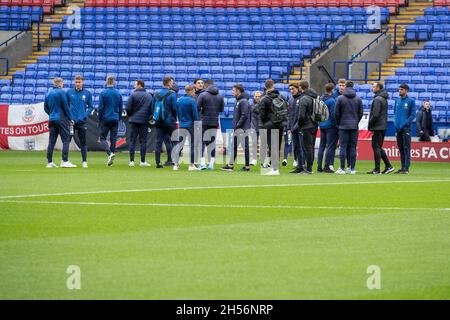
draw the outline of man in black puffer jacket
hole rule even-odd
[[[138,79],[135,83],[135,91],[132,93],[127,102],[126,110],[131,128],[130,145],[129,149],[130,157],[130,166],[134,167],[135,146],[137,141],[137,137],[139,136],[140,150],[140,155],[141,159],[140,166],[146,167],[151,166],[145,161],[146,153],[147,139],[149,123],[152,113],[151,107],[153,98],[151,94],[144,89],[144,81]]]
[[[383,148],[383,144],[387,127],[388,101],[389,96],[387,92],[384,88],[383,84],[379,83],[373,83],[372,90],[375,96],[372,102],[368,126],[368,130],[372,131],[372,147],[374,154],[375,167],[374,170],[368,172],[368,174],[380,174],[380,161],[382,158],[385,165],[385,170],[381,173],[388,174],[394,171],[394,170]]]
[[[339,130],[340,152],[340,169],[335,172],[337,174],[345,174],[345,163],[348,152],[350,155],[348,162],[348,173],[352,174],[356,174],[355,168],[356,162],[356,157],[359,127],[359,123],[363,116],[363,111],[362,100],[357,96],[353,86],[354,86],[352,81],[347,81],[342,95],[338,97],[336,101],[335,112],[336,121]]]
[[[298,120],[298,127],[300,134],[300,144],[303,148],[305,154],[306,168],[303,168],[302,162],[298,160],[298,165],[296,171],[299,173],[311,174],[314,160],[314,148],[318,127],[318,123],[314,122],[312,118],[313,113],[314,101],[318,96],[318,95],[313,89],[309,88],[309,82],[305,80],[300,82],[300,88],[302,92],[302,96],[299,101]]]
[[[204,84],[205,91],[200,94],[197,100],[198,108],[201,115],[202,127],[202,135],[203,137],[206,131],[217,130],[219,123],[219,114],[224,111],[224,100],[223,96],[219,94],[219,89],[214,84],[214,80],[207,80]],[[207,168],[204,155],[204,149],[210,145],[210,144],[215,142],[215,133],[207,143],[203,141],[202,152],[201,164],[200,168],[203,170]],[[211,156],[208,168],[210,170],[214,170],[215,152],[215,147],[211,152]]]

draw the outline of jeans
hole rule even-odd
[[[356,163],[357,146],[358,138],[358,130],[356,129],[354,130],[339,130],[340,152],[340,167],[343,171],[345,168],[345,162],[347,159],[347,164],[349,169],[354,170]]]
[[[339,135],[338,129],[336,127],[332,127],[332,128],[327,129],[327,141],[325,155],[325,168],[329,168],[330,166],[334,166],[335,152]]]
[[[397,130],[396,135],[397,144],[400,152],[401,163],[402,169],[400,170],[409,171],[411,153],[410,155],[411,147],[411,131],[409,127],[407,127],[400,130]]]
[[[68,161],[68,157],[70,141],[69,120],[60,120],[58,121],[49,121],[49,142],[47,150],[47,159],[49,163],[53,161],[53,153],[56,142],[59,134],[61,138],[63,144],[62,155],[62,159],[64,162]]]
[[[131,128],[130,141],[130,145],[129,149],[130,155],[130,161],[134,161],[135,155],[135,149],[138,136],[139,136],[141,162],[145,162],[146,155],[147,141],[148,131],[149,125],[147,124],[134,123],[130,123]]]
[[[175,124],[157,124],[156,129],[157,134],[157,138],[155,150],[155,160],[156,164],[160,164],[160,160],[162,151],[162,144],[164,143],[166,147],[167,155],[168,158],[167,162],[172,162],[171,156],[172,150],[173,145],[171,140],[171,136],[173,132],[176,128],[175,129]]]

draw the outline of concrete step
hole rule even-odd
[[[12,80],[13,78],[13,76],[11,75],[7,75],[9,76],[0,76],[0,79],[7,79]]]
[[[13,72],[13,73],[17,71],[23,71],[26,69],[21,67],[17,68],[18,67],[14,68],[10,68],[9,71],[9,72]]]

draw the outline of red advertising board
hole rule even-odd
[[[411,161],[426,162],[446,162],[450,163],[450,142],[413,142],[411,144]],[[373,152],[371,144],[371,140],[359,140],[358,145],[358,160],[373,160]],[[385,141],[383,147],[387,154],[390,160],[396,161],[400,161],[400,152],[395,141]]]

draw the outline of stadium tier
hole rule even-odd
[[[48,13],[52,12],[55,6],[59,6],[65,3],[65,0],[0,0],[0,6],[18,6],[33,7],[37,7],[42,8],[45,13]]]
[[[0,30],[30,30],[32,23],[41,21],[43,16],[44,12],[42,7],[20,6],[0,6]]]

